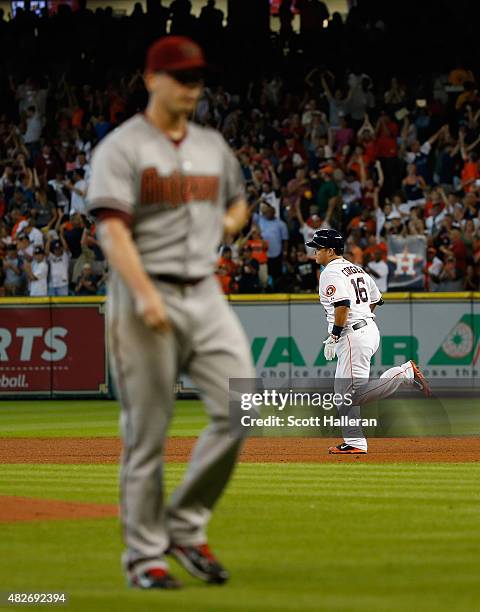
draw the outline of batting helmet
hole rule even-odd
[[[331,229],[320,229],[315,232],[311,240],[305,243],[307,247],[316,248],[333,248],[337,254],[343,254],[344,250],[344,238],[338,231]]]

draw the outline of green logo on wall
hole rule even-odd
[[[480,333],[480,315],[465,314],[452,328],[445,337],[441,345],[431,359],[428,365],[471,365],[477,362],[479,355],[478,351],[475,353]]]
[[[263,368],[275,368],[282,364],[289,364],[299,367],[308,365],[294,337],[290,336],[280,336],[275,339],[270,349],[264,356]],[[382,350],[382,365],[394,365],[397,361],[400,363],[412,359],[418,360],[418,340],[412,336],[383,336],[381,340]],[[268,337],[257,337],[253,339],[251,349],[254,362],[257,366],[267,343]],[[322,367],[327,365],[324,355],[324,347],[323,342],[319,341],[318,353],[311,365],[315,367]]]
[[[477,347],[480,336],[480,315],[465,314],[452,328],[444,338],[442,343],[428,363],[428,365],[475,365],[480,357],[480,345]],[[290,336],[280,336],[275,338],[270,348],[265,352],[269,337],[254,337],[252,344],[252,354],[255,365],[262,361],[261,367],[270,368],[275,368],[283,364],[288,364],[299,367],[311,365],[315,367],[322,367],[327,365],[323,353],[323,342],[319,341],[319,348],[318,353],[311,364],[307,364],[304,356],[294,337]],[[381,366],[391,366],[412,359],[419,362],[419,340],[414,336],[386,336],[381,336]],[[376,361],[374,355],[372,366]]]

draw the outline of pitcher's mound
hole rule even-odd
[[[16,496],[0,496],[0,522],[11,522],[41,520],[96,519],[98,518],[115,517],[118,513],[118,506],[115,504],[100,504],[73,502],[48,499],[40,499]]]

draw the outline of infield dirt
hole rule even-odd
[[[241,462],[272,463],[284,462],[317,463],[352,461],[370,463],[447,463],[480,462],[480,437],[430,437],[428,438],[373,438],[369,440],[369,453],[365,455],[331,456],[327,452],[328,447],[339,443],[339,439],[325,438],[251,438],[246,441],[240,457]],[[8,438],[0,439],[0,463],[8,463],[109,464],[118,462],[121,451],[121,441],[117,438],[109,437],[79,438]],[[165,462],[187,462],[197,438],[191,437],[173,437],[168,439],[165,452]]]

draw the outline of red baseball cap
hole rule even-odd
[[[151,45],[147,52],[146,64],[145,69],[151,72],[188,70],[194,68],[202,68],[207,66],[204,54],[199,45],[189,38],[181,36],[167,36],[158,40]]]

